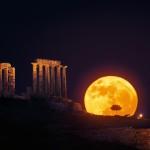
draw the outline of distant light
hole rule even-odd
[[[137,119],[142,119],[143,118],[143,114],[141,112],[137,117]]]

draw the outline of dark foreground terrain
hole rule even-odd
[[[109,149],[124,150],[129,149],[133,150],[135,149],[134,145],[128,146],[122,144],[118,142],[101,142],[97,140],[84,136],[89,131],[94,129],[95,130],[100,129],[107,130],[108,127],[121,127],[128,126],[130,127],[135,125],[137,128],[144,125],[147,127],[149,123],[141,123],[137,122],[133,119],[121,118],[97,117],[84,113],[75,112],[70,109],[66,109],[65,111],[60,111],[51,107],[48,101],[43,99],[33,99],[29,101],[25,101],[17,99],[8,99],[0,99],[0,148],[7,149],[34,149],[40,148],[44,150],[46,149],[53,150],[61,150],[66,149],[73,150],[82,149],[89,150],[94,149],[92,150]]]

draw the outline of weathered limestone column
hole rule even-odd
[[[39,91],[40,95],[43,95],[43,65],[41,64],[39,64]]]
[[[36,94],[37,92],[37,63],[32,63],[33,69],[32,68],[33,74],[32,72],[33,78],[33,93]]]
[[[12,67],[9,67],[8,70],[8,94],[10,97],[12,88],[12,83],[11,83],[13,75],[12,74]]]
[[[48,69],[49,65],[45,65],[44,68],[45,66],[45,81],[44,79],[45,83],[44,82],[45,86],[45,93],[47,96],[48,92],[48,73],[49,67]]]
[[[51,88],[52,96],[55,96],[56,95],[55,86],[55,66],[51,66]]]
[[[61,66],[57,66],[56,68],[57,70],[56,71],[57,77],[56,75],[57,79],[57,81],[56,79],[57,83],[57,96],[60,96],[61,98]]]
[[[47,76],[47,84],[48,88],[47,86],[48,94],[49,97],[51,94],[51,84],[50,86],[51,83],[50,78],[51,80],[50,75],[50,67],[48,65]]]
[[[12,83],[12,93],[14,96],[15,92],[15,79],[16,81],[15,76],[16,76],[15,72],[15,68],[13,66],[12,69],[13,74]]]
[[[2,87],[3,89],[2,84],[2,69],[0,65],[0,97],[2,94]]]
[[[9,83],[8,84],[9,95],[12,96],[15,94],[15,68],[13,67],[9,67],[8,72],[9,73],[8,78]]]
[[[63,95],[66,99],[67,95],[67,89],[66,76],[66,72],[67,66],[63,66],[65,67],[62,67],[62,85]]]
[[[8,96],[8,67],[6,68],[4,68],[4,96]]]

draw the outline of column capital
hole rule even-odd
[[[34,63],[31,63],[33,67],[37,67],[38,65],[39,64],[32,62]]]
[[[63,68],[68,68],[68,66],[63,66]]]
[[[50,66],[52,69],[56,68],[56,66],[52,66],[54,65]]]
[[[15,67],[10,67],[14,70],[15,70]]]
[[[64,66],[60,65],[58,66],[54,66],[57,68],[62,68]]]
[[[44,67],[48,67],[47,68],[51,66],[48,64],[44,64]]]
[[[39,63],[37,64],[39,68],[43,68],[41,67],[45,66],[45,64],[41,64]]]
[[[33,62],[30,64],[35,65],[39,65],[37,63]]]

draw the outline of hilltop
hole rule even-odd
[[[98,149],[101,147],[111,148],[113,147],[117,149],[124,149],[128,148],[120,143],[113,143],[109,144],[109,146],[107,142],[101,142],[101,143],[96,140],[92,140],[81,135],[93,129],[96,130],[101,129],[105,130],[108,128],[114,128],[119,127],[138,128],[142,126],[148,127],[150,125],[150,121],[146,120],[140,121],[133,118],[111,117],[97,116],[91,115],[82,111],[78,109],[74,109],[72,102],[53,99],[33,98],[30,100],[25,100],[6,98],[0,98],[0,121],[1,119],[0,128],[0,140],[2,145],[7,146],[17,147],[26,148],[30,145],[33,147],[40,147],[46,149],[46,147],[50,147],[47,149],[80,149],[82,146],[86,149]]]

